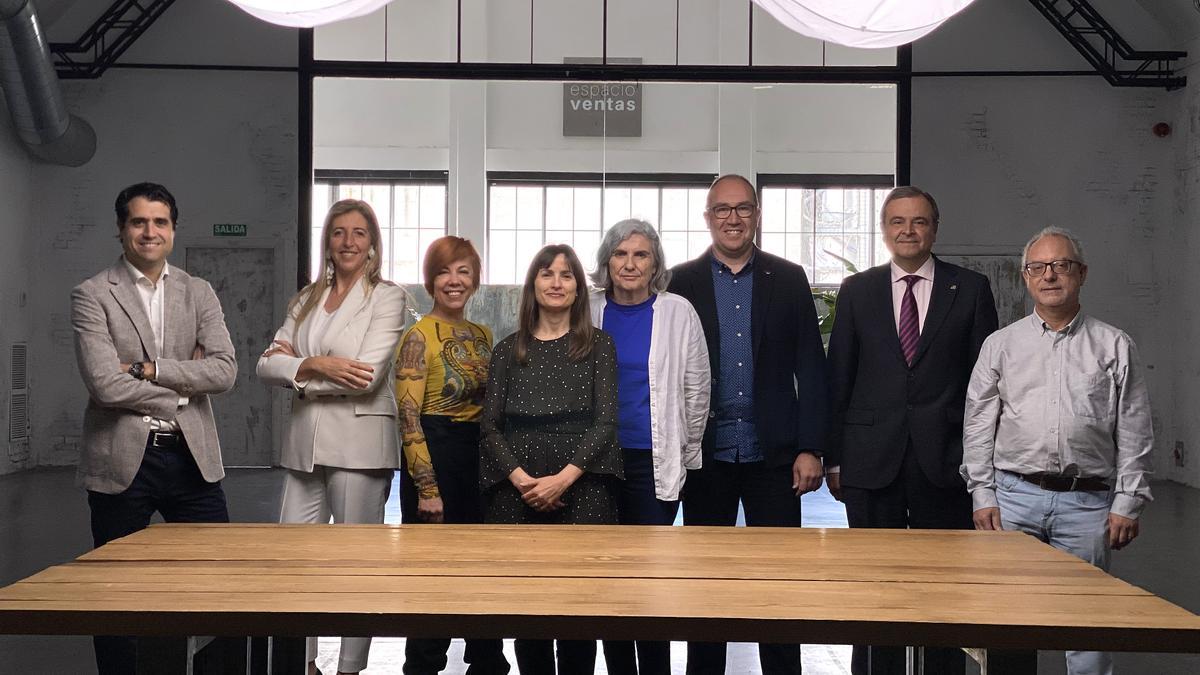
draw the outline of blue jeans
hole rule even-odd
[[[1003,529],[1025,532],[1054,547],[1069,553],[1106,571],[1109,567],[1110,551],[1107,544],[1108,530],[1108,516],[1113,498],[1112,492],[1075,491],[1065,492],[1048,491],[1025,481],[1010,472],[996,471],[996,491]],[[1065,654],[1069,675],[1110,675],[1113,671],[1111,655],[1105,652],[1087,652],[1069,651]]]

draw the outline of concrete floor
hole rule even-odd
[[[88,511],[84,492],[73,485],[73,468],[46,468],[0,477],[0,587],[89,550]],[[1112,573],[1194,612],[1200,612],[1200,584],[1196,584],[1200,553],[1193,520],[1200,511],[1200,490],[1158,481],[1154,486],[1156,501],[1143,516],[1141,537],[1129,549],[1115,554]],[[95,673],[89,637],[29,636],[0,636],[0,673],[58,674]],[[278,470],[232,469],[225,483],[232,519],[241,522],[274,522],[278,514],[281,480]],[[1200,673],[1200,656],[1145,654],[1118,654],[1115,662],[1120,673],[1179,675]],[[804,649],[805,671],[819,675],[849,673],[849,647],[836,645],[807,645]],[[845,527],[844,510],[824,490],[804,497],[804,522],[810,527]],[[401,672],[404,639],[385,638],[374,641],[368,675]],[[751,644],[730,644],[729,673],[758,673],[757,652]],[[336,672],[337,639],[322,639],[318,663],[325,673]],[[1043,652],[1039,660],[1039,674],[1064,673],[1061,653]],[[462,673],[461,640],[451,646],[449,673]],[[685,657],[683,643],[674,643],[674,672],[682,675]],[[388,504],[387,522],[399,522],[398,499],[394,493]],[[603,658],[598,660],[597,673],[604,673]]]

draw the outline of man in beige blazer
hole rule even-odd
[[[224,392],[233,385],[237,373],[234,352],[217,296],[208,283],[166,263],[172,249],[178,211],[173,196],[161,184],[141,183],[122,190],[115,203],[119,236],[124,252],[114,265],[79,285],[71,293],[71,313],[79,371],[88,391],[77,480],[87,491],[95,547],[146,527],[156,510],[169,522],[229,522],[221,480],[224,473],[209,395]],[[132,638],[97,636],[94,644],[100,674],[134,672],[136,656]]]

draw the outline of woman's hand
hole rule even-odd
[[[286,340],[274,340],[270,346],[262,355],[262,357],[268,357],[280,354],[293,357],[297,356],[296,352],[292,344]],[[203,347],[197,346],[200,355],[199,358],[203,358]],[[198,358],[194,353],[193,358]]]
[[[370,364],[347,358],[331,356],[313,356],[305,359],[301,364],[296,376],[297,381],[305,381],[317,378],[326,380],[342,387],[353,389],[365,389],[371,384],[373,377],[373,368]]]
[[[439,496],[427,499],[418,499],[417,511],[418,520],[428,523],[444,523],[444,508],[443,501]]]
[[[567,505],[560,499],[566,491],[584,472],[574,465],[568,464],[564,469],[555,474],[534,480],[534,485],[523,493],[522,497],[526,504],[540,512],[547,512],[559,509]]]
[[[508,477],[513,486],[517,489],[522,496],[535,485],[537,480],[532,477],[520,467],[510,473]]]

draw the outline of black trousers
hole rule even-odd
[[[142,463],[130,486],[118,495],[89,491],[88,499],[91,515],[91,528],[95,547],[146,528],[155,512],[159,512],[166,522],[229,522],[225,497],[220,482],[210,483],[204,480],[181,434],[176,442],[160,443],[157,447],[148,441]],[[114,636],[95,636],[93,641],[99,675],[128,675],[136,671],[136,641],[132,637]]]
[[[892,483],[880,489],[866,489],[843,485],[842,491],[850,528],[973,529],[971,498],[964,485],[946,489],[932,483],[920,466],[910,440],[907,445],[901,471]],[[852,672],[856,675],[903,675],[905,671],[904,648],[855,645],[852,657]],[[961,650],[952,648],[926,648],[924,652],[925,672],[930,674],[960,675],[965,672],[965,655]]]
[[[703,468],[688,472],[683,494],[684,525],[732,526],[736,524],[739,501],[744,509],[747,526],[799,527],[801,523],[800,500],[792,488],[792,465],[771,467],[762,462],[738,463],[721,462],[706,459]],[[687,674],[692,675],[719,675],[725,673],[726,657],[726,642],[688,642]],[[802,671],[800,645],[759,643],[759,655],[762,672],[774,675],[798,675]]]
[[[618,514],[620,525],[673,525],[680,505],[678,501],[661,501],[656,498],[652,453],[651,449],[623,449],[625,479],[621,486]],[[604,658],[609,675],[670,675],[670,641],[622,641],[604,640],[603,645]]]
[[[443,504],[445,523],[472,524],[482,522],[482,502],[479,487],[479,424],[467,422],[455,422],[446,416],[422,415],[421,421]],[[451,638],[411,638],[406,641],[404,675],[434,675],[446,667]],[[503,654],[501,639],[468,639],[463,656],[470,675],[502,675],[509,672],[510,666]],[[408,470],[401,470],[400,475],[400,492],[403,523],[420,523],[417,515],[418,493]]]
[[[540,640],[518,639],[513,642],[520,675],[578,675],[591,675],[595,672],[596,654],[596,640]]]

